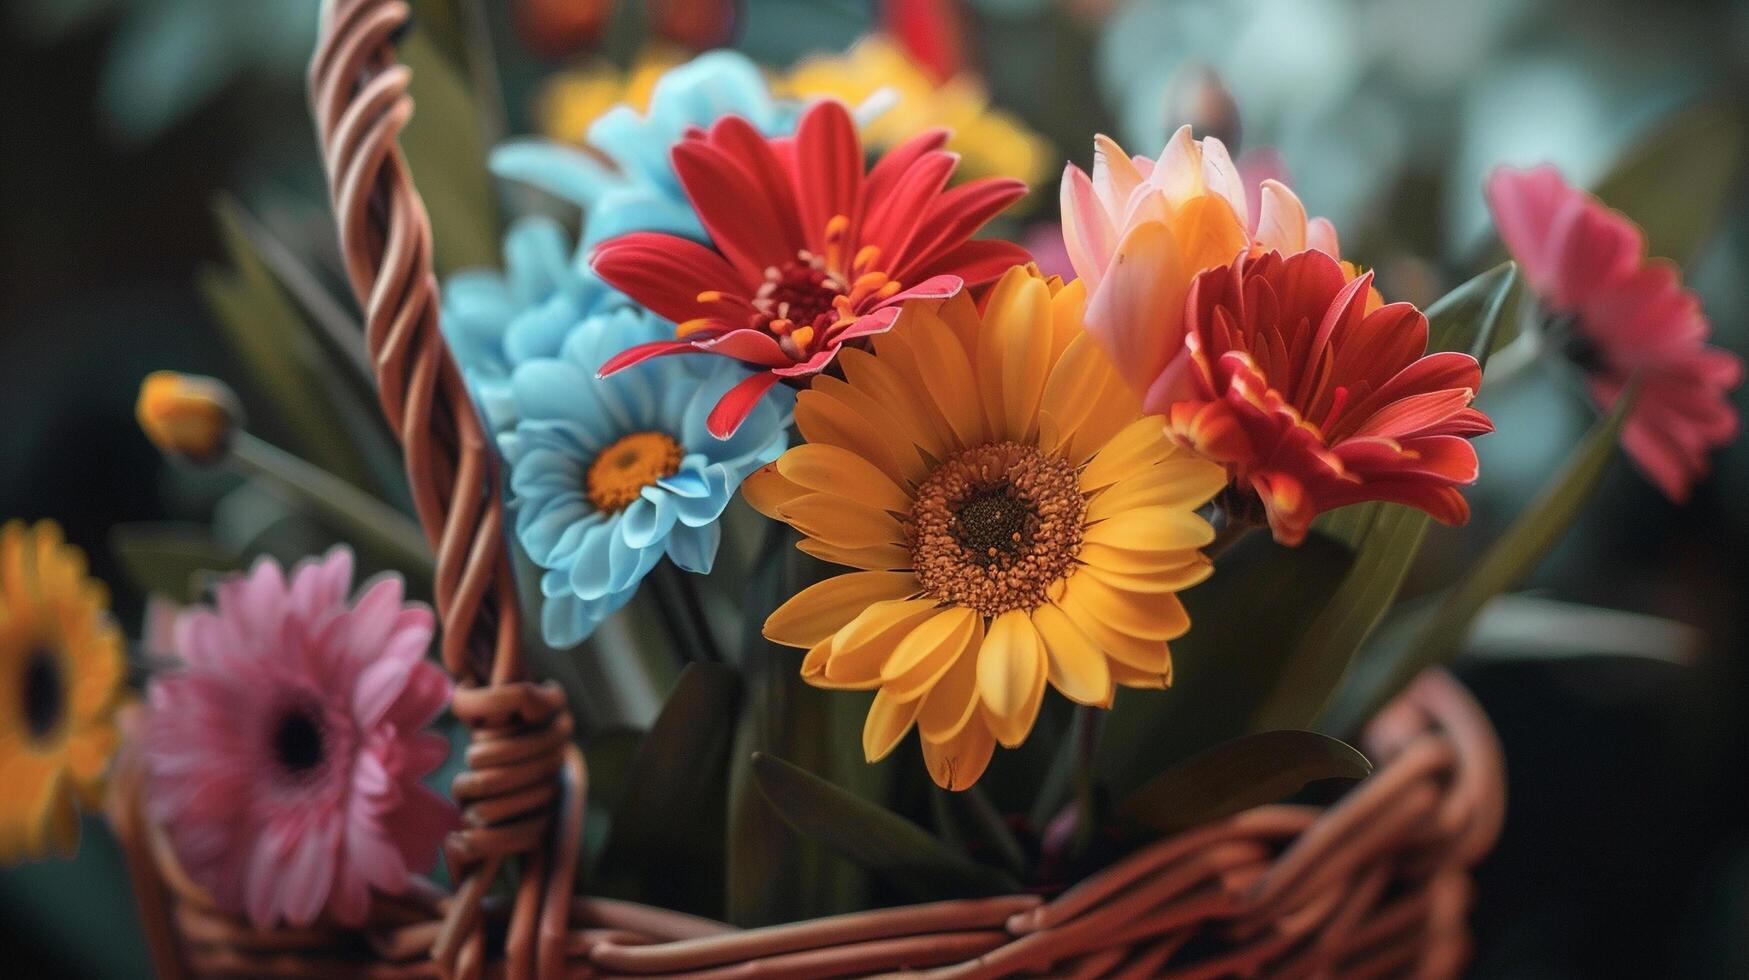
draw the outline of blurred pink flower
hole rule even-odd
[[[1708,453],[1734,439],[1740,420],[1726,396],[1742,379],[1742,362],[1736,355],[1706,344],[1711,327],[1695,294],[1682,286],[1680,269],[1668,259],[1647,259],[1643,234],[1631,220],[1566,182],[1553,166],[1544,165],[1530,170],[1496,169],[1487,182],[1486,195],[1502,238],[1558,327],[1572,331],[1565,350],[1586,373],[1591,396],[1607,411],[1635,375],[1640,377],[1639,399],[1623,431],[1622,444],[1641,471],[1672,500],[1681,503],[1708,469]]]
[[[404,601],[399,577],[381,576],[349,604],[353,561],[350,550],[340,548],[295,567],[289,584],[279,565],[268,559],[216,586],[216,607],[193,606],[177,618],[174,647],[182,665],[151,683],[143,744],[149,814],[164,827],[183,867],[223,907],[265,928],[279,920],[305,926],[324,912],[342,924],[360,924],[368,912],[371,888],[391,894],[405,890],[411,873],[431,871],[441,839],[458,823],[455,806],[420,783],[448,754],[444,737],[423,730],[444,708],[451,690],[447,675],[423,658],[435,630],[431,610]]]

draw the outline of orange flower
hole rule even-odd
[[[1469,354],[1446,352],[1423,356],[1428,338],[1426,316],[1406,302],[1367,310],[1371,273],[1349,280],[1335,259],[1316,250],[1284,258],[1277,253],[1246,257],[1196,277],[1185,307],[1186,341],[1143,400],[1145,411],[1168,413],[1168,431],[1204,457],[1226,464],[1235,491],[1258,498],[1278,542],[1298,545],[1319,513],[1351,503],[1378,499],[1408,504],[1449,525],[1467,522],[1468,506],[1457,487],[1475,480],[1478,459],[1468,439],[1493,429],[1487,417],[1470,405],[1481,381],[1480,367]]]
[[[1103,345],[1134,390],[1144,392],[1183,346],[1183,303],[1193,278],[1202,271],[1228,265],[1242,252],[1278,251],[1288,256],[1311,248],[1339,258],[1337,235],[1327,219],[1308,219],[1304,206],[1287,186],[1271,178],[1260,181],[1258,209],[1252,215],[1242,177],[1219,139],[1194,139],[1187,125],[1176,132],[1156,160],[1128,154],[1110,138],[1097,136],[1092,176],[1070,164],[1063,177],[1061,206],[1064,242],[1073,267],[1088,291],[1087,330]],[[1369,308],[1379,305],[1377,294],[1368,292]],[[1352,280],[1357,270],[1344,263],[1345,275]]]

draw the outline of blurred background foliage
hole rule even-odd
[[[116,592],[118,616],[137,634],[147,584],[166,592],[189,586],[187,569],[220,567],[258,549],[293,557],[325,547],[336,533],[252,481],[166,465],[135,428],[130,407],[142,376],[163,367],[235,381],[255,432],[394,502],[406,494],[363,376],[317,367],[358,361],[352,311],[325,298],[344,294],[301,82],[317,14],[314,0],[3,0],[0,230],[0,516],[58,518]],[[1335,220],[1346,252],[1378,270],[1385,295],[1425,304],[1497,262],[1479,187],[1493,164],[1555,161],[1579,184],[1595,184],[1637,152],[1642,162],[1604,194],[1676,251],[1702,296],[1722,347],[1749,348],[1749,223],[1739,142],[1749,113],[1749,5],[1721,0],[1476,0],[963,0],[948,6],[961,28],[938,53],[984,81],[991,102],[1035,131],[1045,160],[1089,164],[1094,131],[1146,153],[1185,120],[1249,149],[1273,147],[1309,208]],[[1674,508],[1619,460],[1519,602],[1575,601],[1653,615],[1696,629],[1635,642],[1623,621],[1575,615],[1555,637],[1514,632],[1513,607],[1489,618],[1464,669],[1507,742],[1511,806],[1505,839],[1478,876],[1477,977],[1749,976],[1749,822],[1734,790],[1749,769],[1749,684],[1741,556],[1749,537],[1749,445],[1739,439],[1686,508]],[[783,74],[800,59],[844,49],[888,20],[881,4],[856,0],[743,0],[733,3],[412,0],[419,26],[403,54],[419,63],[418,124],[446,136],[441,154],[412,161],[439,225],[440,264],[450,269],[495,260],[500,215],[541,205],[487,180],[482,156],[496,138],[551,125],[555,72],[618,80],[618,98],[637,98],[636,67],[657,41],[680,53],[727,42]],[[25,974],[136,976],[144,959],[114,844],[92,825],[76,862],[0,870],[0,943]],[[1483,391],[1483,408],[1509,423],[1479,443],[1483,467],[1470,531],[1430,530],[1404,595],[1432,595],[1516,517],[1596,419],[1581,391],[1560,378]],[[180,582],[147,583],[140,548],[189,554]],[[1056,163],[1046,164],[1028,221],[1054,221]],[[590,760],[601,776],[643,765],[627,743]],[[729,698],[707,675],[686,682],[701,712]],[[1693,186],[1695,206],[1668,195],[1636,200],[1637,187]],[[1614,655],[1582,660],[1512,656],[1536,647]],[[782,697],[787,676],[756,680],[741,697]],[[1650,647],[1679,651],[1687,666],[1636,656]],[[546,656],[550,670],[586,673],[589,665]],[[362,556],[374,566],[405,565],[392,550]],[[636,725],[649,725],[662,694],[651,690]],[[770,762],[758,774],[780,788],[789,774]],[[774,748],[745,730],[735,748]]]

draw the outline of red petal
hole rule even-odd
[[[976,239],[963,242],[930,262],[935,272],[961,277],[968,286],[980,286],[997,280],[1010,268],[1032,262],[1032,257],[1024,247],[1011,242],[993,239]]]
[[[788,366],[794,362],[783,350],[771,335],[761,330],[743,327],[696,343],[697,349],[727,356],[764,367]]]
[[[937,197],[919,224],[919,233],[907,250],[909,254],[903,267],[889,267],[889,274],[902,280],[931,272],[952,270],[940,267],[938,258],[968,240],[992,218],[1026,193],[1026,186],[1022,181],[1006,178],[988,178],[974,181],[949,189]]]
[[[784,159],[786,154],[780,151],[779,140],[769,140],[743,118],[731,115],[722,118],[712,128],[708,140],[722,152],[724,157],[735,162],[760,190],[760,201],[767,202],[777,219],[786,242],[806,242],[808,225],[803,221],[796,207],[796,186],[792,178],[793,169]]]
[[[787,232],[795,225],[786,219],[786,209],[791,203],[787,194],[775,199],[761,186],[765,177],[753,176],[777,165],[774,157],[740,159],[729,152],[730,148],[712,141],[693,140],[675,145],[671,152],[674,169],[713,243],[750,284],[762,279],[763,269],[789,261],[804,243]]]
[[[937,128],[921,132],[893,148],[881,157],[868,172],[864,185],[863,196],[865,201],[880,201],[886,199],[897,182],[920,158],[943,147],[949,135],[948,130]]]
[[[759,399],[780,379],[770,372],[762,372],[750,376],[739,382],[720,399],[707,418],[707,430],[716,438],[725,440],[731,437],[758,403]]]
[[[597,377],[604,378],[649,359],[672,354],[694,352],[699,349],[689,342],[681,340],[662,340],[649,342],[633,346],[612,357],[598,368]]]
[[[867,203],[860,242],[881,248],[880,265],[886,269],[908,266],[908,246],[915,239],[921,219],[942,190],[957,164],[957,155],[935,151],[922,156],[894,180],[892,189],[883,196],[874,196],[872,186],[866,185],[863,197]]]
[[[803,232],[818,250],[823,250],[824,241],[814,241],[814,236],[820,236],[833,216],[843,215],[850,219],[854,228],[860,218],[858,200],[864,176],[862,149],[853,121],[844,106],[835,100],[826,100],[815,104],[801,117],[796,136],[797,195]]]
[[[745,281],[721,255],[688,239],[660,233],[635,232],[609,240],[596,249],[590,267],[608,283],[666,319],[680,322],[713,312],[727,312],[720,307],[700,305],[697,296],[705,291],[720,291],[739,296],[749,291]]]

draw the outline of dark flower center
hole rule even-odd
[[[1086,507],[1074,467],[1064,458],[1044,453],[1036,448],[1005,441],[964,450],[941,463],[918,488],[912,513],[905,524],[915,572],[927,595],[993,616],[1014,609],[1031,609],[1045,602],[1050,588],[1071,573],[1081,544]]]
[[[755,310],[748,324],[771,333],[787,356],[799,361],[807,358],[836,323],[856,318],[867,304],[892,296],[900,290],[900,284],[875,267],[882,255],[878,246],[864,246],[851,255],[850,220],[840,214],[827,222],[824,253],[803,249],[781,267],[773,265],[765,270],[765,279],[751,301]]]
[[[325,759],[327,747],[324,726],[313,705],[300,704],[289,708],[280,718],[272,734],[272,747],[275,759],[285,773],[295,777],[302,777],[319,767]]]
[[[36,741],[44,741],[58,729],[66,712],[66,685],[60,657],[54,650],[44,647],[36,647],[30,653],[26,661],[22,679],[22,712],[28,733]]]

